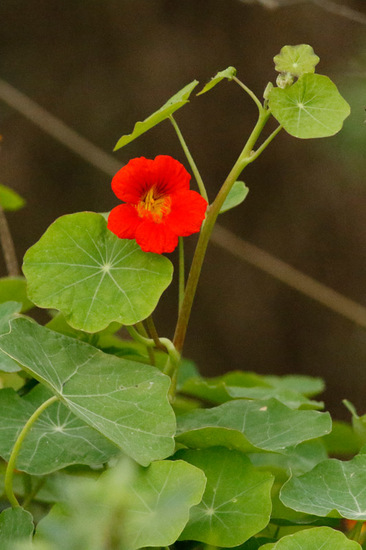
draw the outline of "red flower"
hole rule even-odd
[[[117,197],[126,203],[113,208],[108,219],[108,228],[120,238],[136,240],[143,251],[156,253],[172,252],[178,244],[178,236],[187,236],[200,231],[201,226],[207,206],[207,201],[198,193],[189,189],[190,175],[181,163],[169,156],[160,155],[153,160],[142,157],[133,159],[116,174],[112,181],[112,188]]]

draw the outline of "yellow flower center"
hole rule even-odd
[[[171,199],[169,195],[159,194],[156,189],[156,185],[153,185],[139,203],[136,206],[139,217],[147,217],[156,223],[160,223],[164,217],[170,213],[171,209]]]

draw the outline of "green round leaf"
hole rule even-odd
[[[361,550],[361,546],[357,542],[350,540],[342,533],[328,527],[318,527],[305,530],[299,531],[291,535],[286,536],[280,539],[276,544],[262,547],[275,550],[313,550],[317,549],[326,550]]]
[[[315,67],[321,59],[314,53],[313,48],[305,43],[300,45],[292,46],[285,46],[281,49],[280,53],[274,57],[275,67],[276,71],[291,74],[298,77],[306,73],[314,73]]]
[[[269,106],[273,115],[289,134],[302,139],[326,137],[336,134],[342,127],[344,119],[350,114],[350,108],[348,104],[339,93],[334,83],[326,76],[314,74],[304,74],[295,84],[285,89],[273,88],[269,95]]]
[[[198,81],[194,80],[173,96],[158,110],[144,120],[136,123],[132,133],[121,137],[115,146],[114,151],[118,150],[135,139],[167,118],[186,104],[191,93],[198,83]]]
[[[125,531],[129,549],[134,549],[151,546],[165,547],[175,543],[189,519],[189,511],[192,506],[199,504],[202,498],[206,483],[206,478],[202,470],[182,460],[176,461],[160,461],[152,463],[148,469],[140,471],[130,486],[131,493],[128,508],[125,514]]]
[[[0,184],[0,205],[4,211],[16,211],[22,208],[25,204],[25,200],[17,193],[13,190],[6,186]]]
[[[366,455],[358,455],[350,461],[344,462],[334,459],[325,460],[308,473],[296,478],[292,478],[283,486],[280,497],[284,505],[295,510],[319,516],[325,516],[337,514],[347,519],[366,520]]]
[[[200,95],[209,91],[210,90],[220,82],[224,79],[232,80],[233,77],[236,76],[237,71],[234,67],[230,66],[228,68],[224,70],[217,73],[204,87],[197,95]]]
[[[84,212],[64,216],[58,219],[52,224],[41,238],[25,255],[23,269],[28,282],[28,293],[32,301],[40,307],[57,309],[63,312],[66,320],[72,327],[89,332],[96,332],[106,328],[113,320],[128,325],[134,324],[149,316],[155,308],[162,293],[171,282],[173,267],[168,259],[160,255],[143,252],[135,241],[120,239],[108,230],[105,219],[99,214]]]
[[[271,510],[271,489],[273,482],[273,476],[267,472],[258,471],[251,464],[247,457],[238,452],[219,447],[197,451],[179,451],[176,456],[185,460],[203,470],[207,478],[207,484],[201,503],[191,509],[189,521],[179,540],[193,540],[216,546],[231,547],[241,544],[265,528],[269,521]]]

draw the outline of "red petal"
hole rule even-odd
[[[160,193],[168,195],[189,189],[189,185],[191,177],[185,168],[180,162],[169,156],[165,155],[160,155],[154,158],[152,169],[154,174],[154,181],[157,185],[157,189]]]
[[[114,208],[109,214],[107,228],[120,238],[130,239],[134,239],[137,227],[141,223],[141,219],[138,215],[135,207],[127,204],[123,204]]]
[[[178,237],[163,223],[156,223],[149,220],[144,220],[138,227],[136,231],[136,241],[144,252],[154,252],[160,254],[164,252],[172,252],[176,247],[178,243]]]
[[[204,219],[208,203],[200,194],[195,191],[190,190],[172,195],[172,201],[171,212],[165,219],[165,224],[175,233],[180,236],[187,236],[200,231],[201,226]]]
[[[152,168],[154,160],[139,157],[131,160],[120,170],[116,173],[112,180],[112,188],[117,197],[127,203],[137,204],[155,182],[155,176]]]

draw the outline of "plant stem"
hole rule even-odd
[[[185,287],[185,269],[184,246],[184,242],[182,237],[179,237],[179,293],[179,302],[178,300],[179,306],[178,311],[180,311],[184,297]]]
[[[1,244],[3,251],[5,262],[7,270],[9,276],[16,276],[20,275],[20,271],[16,255],[14,243],[11,235],[9,227],[3,208],[0,205],[0,238]]]
[[[189,163],[196,180],[198,186],[201,194],[206,200],[208,203],[208,197],[202,178],[186,143],[177,123],[171,114],[169,118],[177,134],[179,140],[181,144],[183,150]]]
[[[236,180],[247,164],[251,162],[253,148],[270,116],[270,112],[261,108],[257,122],[245,146],[225,181],[212,205],[208,206],[205,222],[201,230],[191,267],[181,308],[179,314],[173,342],[176,349],[181,355],[183,348],[192,306],[209,240],[218,215],[222,205]]]
[[[58,396],[52,396],[39,407],[30,417],[22,429],[13,447],[5,473],[5,492],[12,507],[19,507],[20,505],[14,494],[13,487],[13,477],[16,460],[22,445],[23,441],[37,419],[45,409],[58,400]]]
[[[263,110],[263,107],[256,95],[241,81],[235,76],[231,79],[233,80],[242,88],[243,88],[246,93],[251,97],[257,106],[260,114]]]

